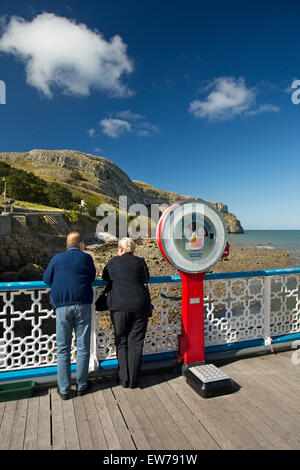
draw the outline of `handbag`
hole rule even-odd
[[[110,281],[106,286],[104,290],[99,297],[95,303],[95,310],[98,311],[105,311],[109,310],[108,299],[108,295],[112,288],[112,284]]]

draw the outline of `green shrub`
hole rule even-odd
[[[45,191],[51,206],[57,207],[65,209],[69,209],[71,208],[72,198],[72,194],[68,189],[61,185],[55,182],[49,183]]]
[[[71,172],[71,177],[76,180],[84,180],[83,175],[82,177],[81,173],[77,170],[76,169]]]
[[[68,212],[64,210],[63,213],[63,214],[68,221],[68,222],[73,223],[75,223],[79,221],[79,218],[78,211],[74,210],[72,210]]]

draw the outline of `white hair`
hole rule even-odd
[[[136,244],[132,238],[126,237],[119,240],[118,244],[118,248],[122,248],[124,252],[129,252],[134,253],[136,246]]]

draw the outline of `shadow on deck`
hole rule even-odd
[[[141,376],[141,387],[133,390],[121,388],[114,379],[106,378],[95,379],[92,393],[66,401],[61,400],[55,387],[36,390],[33,398],[0,403],[0,449],[52,450],[94,450],[137,450],[250,449],[300,449],[300,366],[292,363],[292,350],[280,353],[241,359],[217,365],[241,387],[233,394],[206,399],[202,398],[187,385],[184,377],[172,372],[163,372]]]

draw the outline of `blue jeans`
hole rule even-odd
[[[91,304],[75,305],[60,307],[56,309],[56,333],[57,355],[57,382],[60,393],[65,394],[70,393],[71,389],[71,365],[70,356],[72,337],[72,330],[75,329],[76,345],[77,350],[76,369],[76,376],[77,390],[84,390],[87,385],[89,363],[90,351],[91,317]]]

